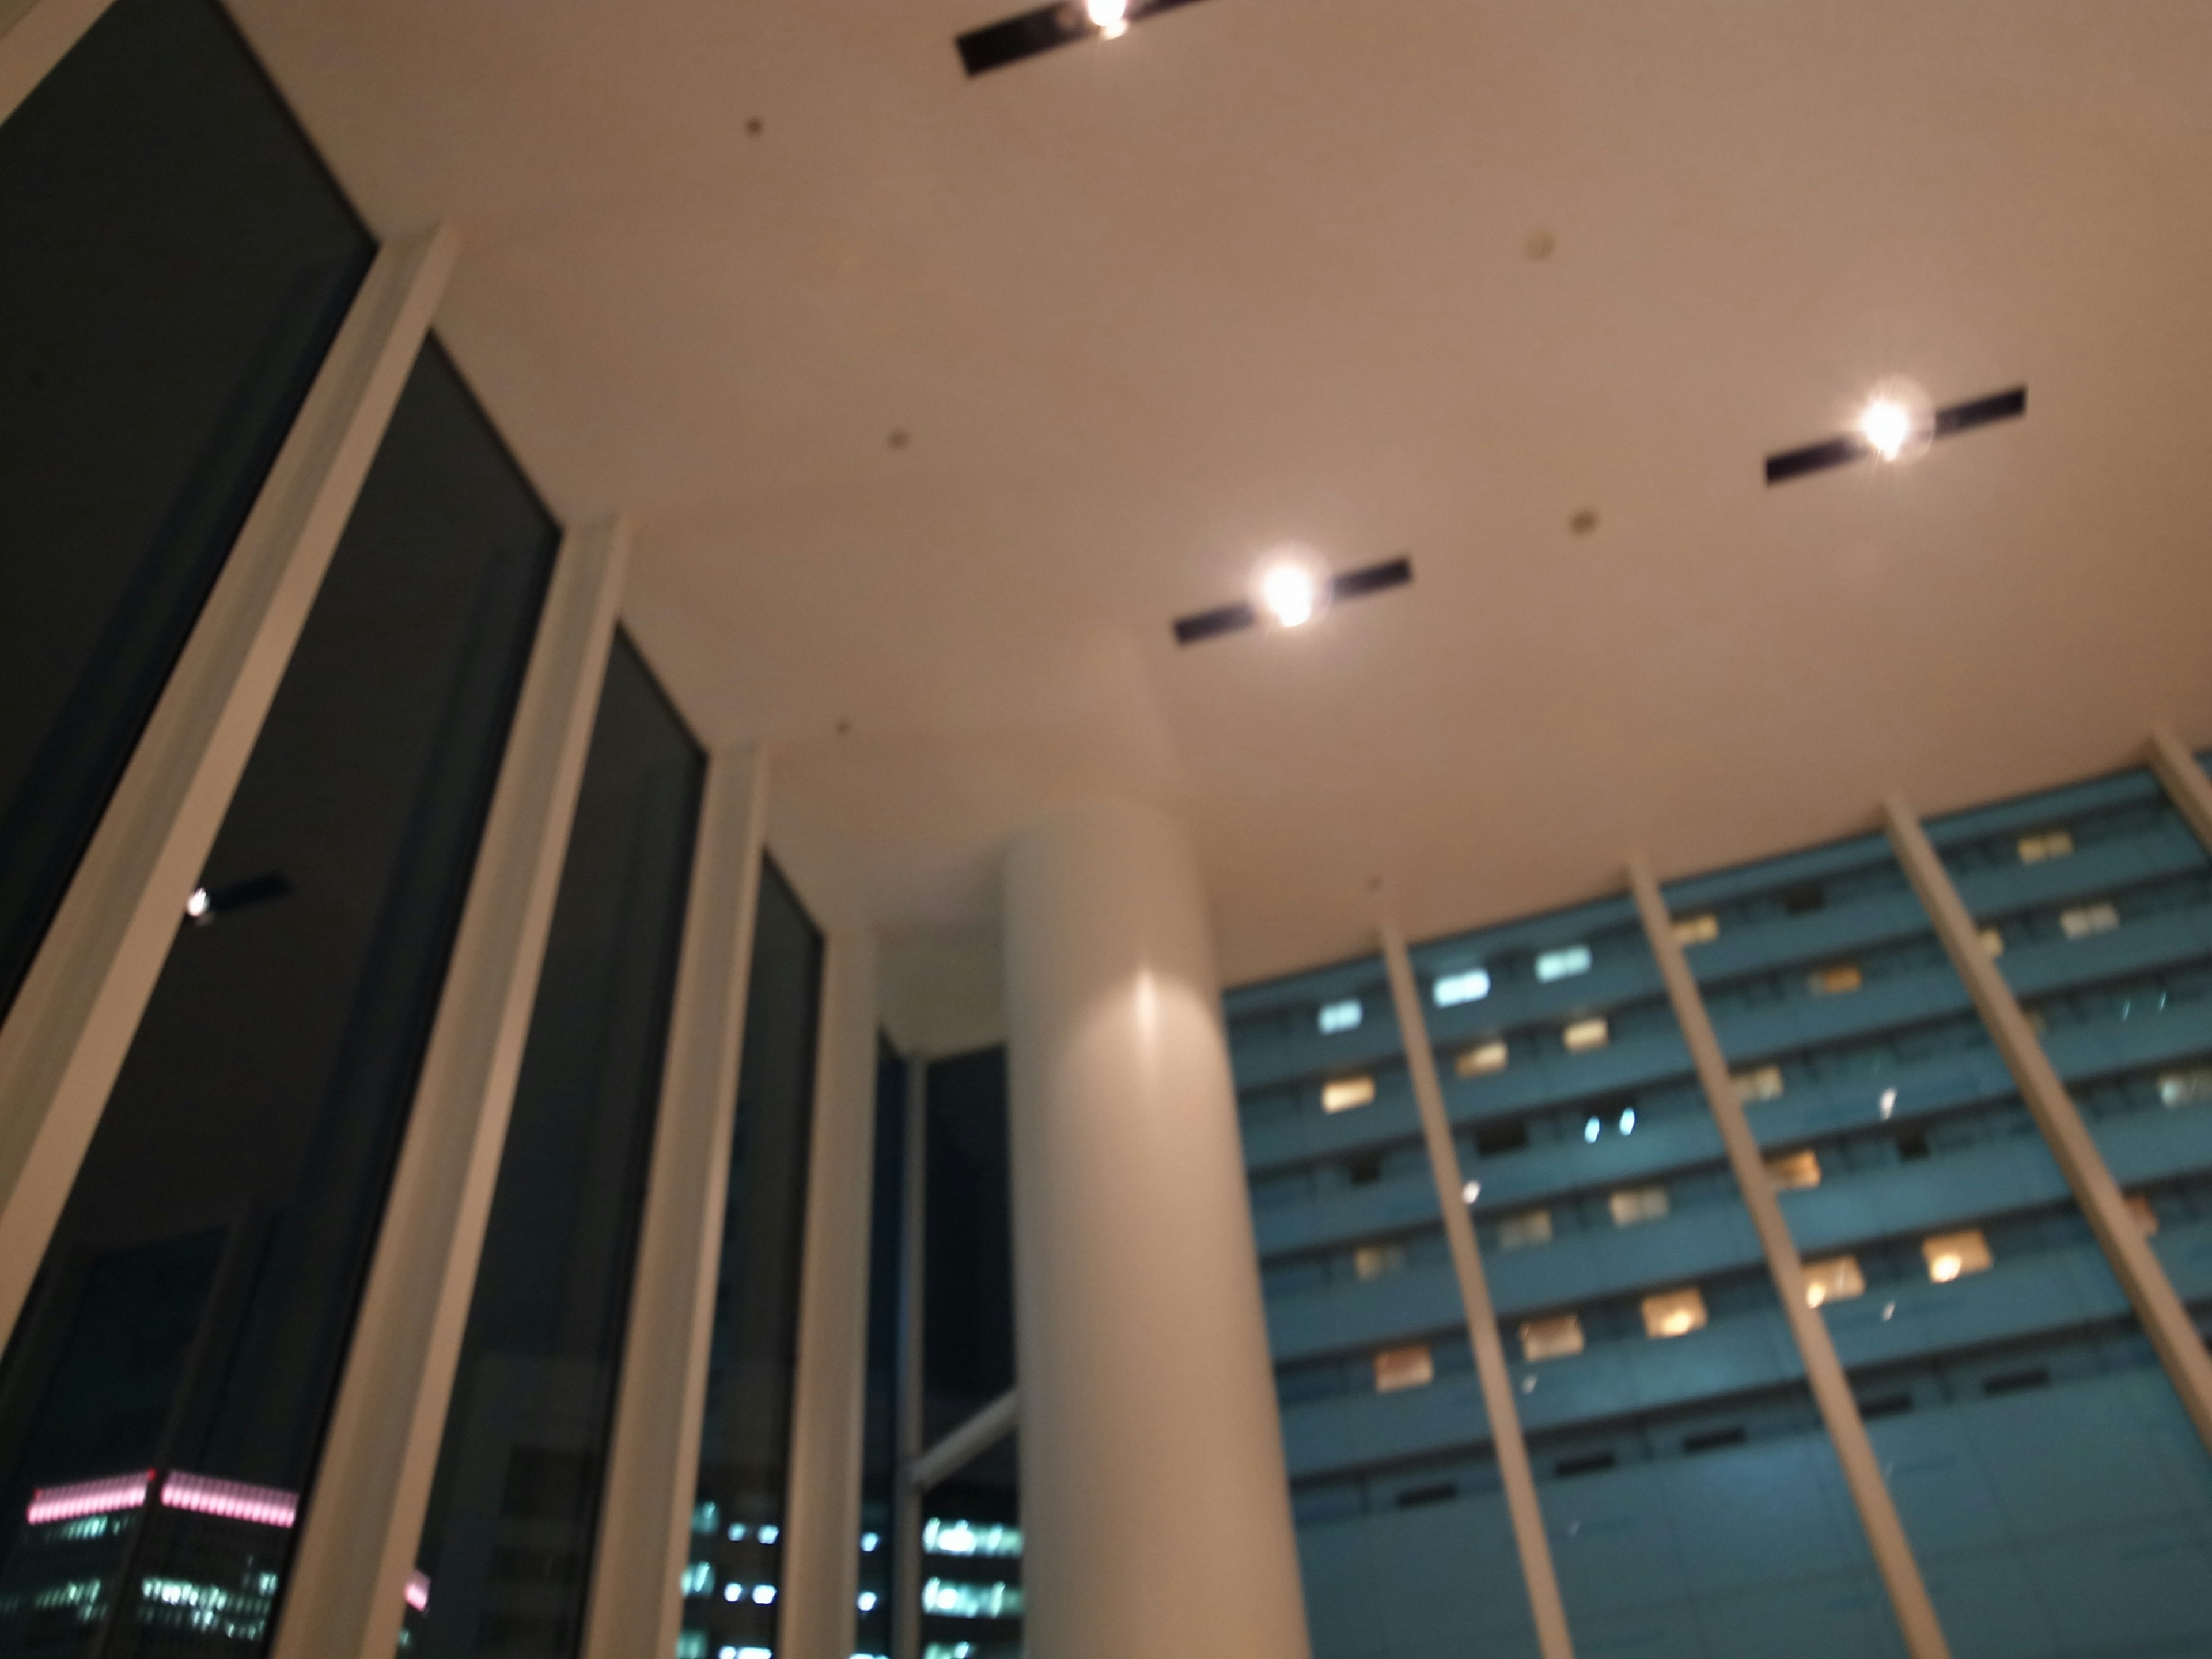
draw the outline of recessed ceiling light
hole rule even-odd
[[[1260,617],[1277,629],[1295,629],[1310,623],[1325,611],[1330,597],[1331,578],[1325,562],[1309,549],[1285,546],[1267,556],[1255,572],[1253,585],[1253,605]]]
[[[1176,618],[1171,627],[1178,644],[1188,645],[1264,623],[1276,629],[1302,627],[1334,605],[1412,583],[1411,557],[1405,556],[1331,576],[1325,563],[1304,549],[1281,549],[1261,562],[1247,599]]]
[[[2022,416],[2026,411],[2027,389],[2023,386],[1938,409],[1932,408],[1923,392],[1910,380],[1893,379],[1877,385],[1863,406],[1850,433],[1767,457],[1765,463],[1765,482],[1770,485],[1869,459],[1892,464],[1916,457],[1935,441],[1956,435],[1980,426]]]
[[[955,41],[968,75],[972,77],[1084,40],[1118,40],[1133,24],[1188,3],[1194,0],[1059,0],[963,33]]]

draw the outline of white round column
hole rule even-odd
[[[1058,811],[1014,838],[1005,870],[1012,1154],[1027,1651],[1042,1659],[1306,1659],[1309,1646],[1217,974],[1200,878],[1188,842],[1170,818],[1144,807],[1106,802]]]

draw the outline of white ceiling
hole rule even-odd
[[[2201,0],[1213,0],[969,82],[951,42],[1013,0],[233,0],[244,24],[374,225],[390,232],[449,215],[466,240],[441,327],[521,457],[564,518],[625,510],[639,530],[631,624],[705,737],[772,742],[786,808],[846,861],[895,945],[988,927],[996,847],[1048,802],[1107,788],[1170,801],[1196,833],[1232,981],[1365,949],[1377,875],[1417,937],[1579,898],[1613,884],[1629,848],[1680,873],[1859,829],[1886,787],[1936,810],[2119,764],[2157,717],[2212,740],[2212,7]],[[1762,456],[1836,431],[1871,380],[1897,371],[1945,402],[2027,383],[2029,418],[1942,444],[1920,465],[1762,487]],[[1354,565],[1410,550],[1417,585],[1340,611],[1310,633],[1173,647],[1169,619],[1237,596],[1254,555],[1287,537]]]

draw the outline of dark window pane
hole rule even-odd
[[[673,994],[704,757],[628,639],[618,636],[605,679],[564,867],[418,1559],[428,1581],[422,1616],[411,1615],[410,1651],[434,1656],[475,1654],[495,1624],[532,1619],[529,1639],[502,1644],[502,1653],[571,1654],[579,1635]]]
[[[687,1638],[711,1655],[726,1644],[776,1648],[781,1543],[823,945],[821,935],[771,862],[763,870],[715,1309],[684,1623]]]
[[[12,1000],[61,895],[373,253],[369,239],[218,7],[204,0],[119,0],[0,129],[0,556],[9,599],[0,609],[0,1010]]]
[[[47,1255],[0,1385],[0,1503],[24,1519],[0,1537],[0,1651],[37,1654],[250,1652],[262,1644],[291,1541],[291,1516],[313,1469],[545,587],[557,532],[435,343],[418,361],[210,855],[206,886],[255,898],[182,925]],[[157,1470],[152,1502],[95,1498],[88,1516],[61,1516],[33,1492]]]
[[[871,1202],[870,1264],[857,1621],[855,1652],[886,1656],[890,1654],[894,1529],[897,1488],[901,1244],[906,1164],[904,1138],[908,1072],[906,1061],[879,1037]]]

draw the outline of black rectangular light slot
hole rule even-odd
[[[1091,21],[1082,0],[1062,0],[963,33],[955,40],[967,74],[971,77],[1018,63],[1063,46],[1099,37],[1103,32]],[[1195,0],[1132,0],[1126,15],[1131,25]]]
[[[1826,470],[1875,458],[1875,451],[1864,437],[1851,433],[1766,457],[1764,475],[1769,486]],[[1957,404],[1935,411],[1932,419],[1932,439],[1948,438],[1992,422],[2024,416],[2027,406],[2027,388],[2021,386]]]
[[[1378,563],[1335,575],[1329,583],[1332,602],[1345,602],[1412,583],[1413,569],[1410,556],[1401,556]],[[1175,619],[1171,626],[1178,644],[1186,646],[1255,626],[1260,617],[1250,602],[1241,601]]]

